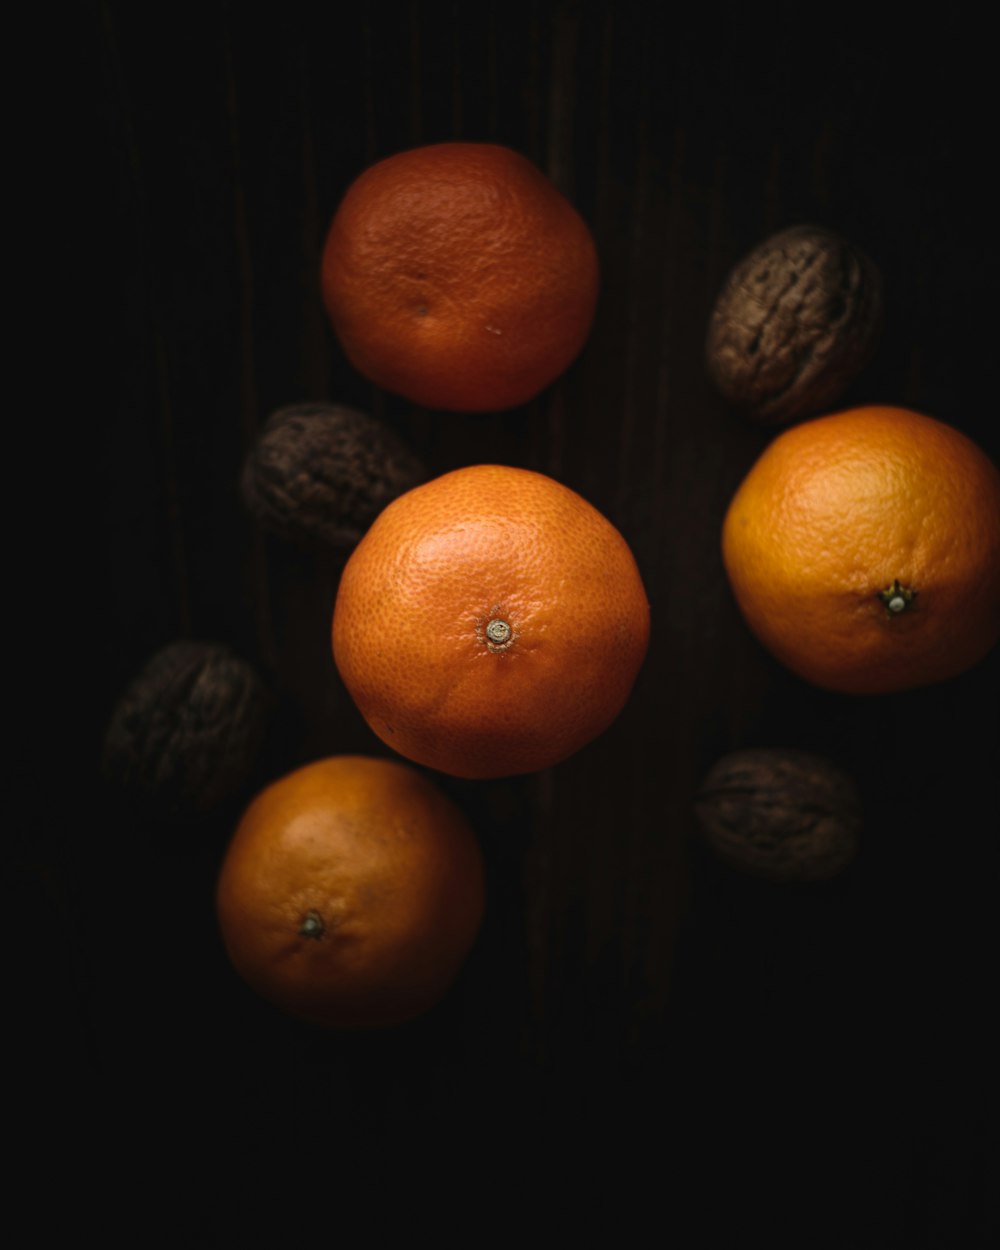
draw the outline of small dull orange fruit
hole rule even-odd
[[[352,554],[342,574],[333,614],[333,653],[343,681],[373,732],[402,755],[441,771],[466,778],[500,777],[539,770],[567,758],[609,726],[624,706],[646,652],[650,629],[649,607],[635,559],[621,534],[603,515],[571,489],[540,473],[505,466],[475,465],[448,473],[399,497],[384,509]]]
[[[349,187],[331,222],[321,260],[321,291],[335,334],[352,364],[375,384],[425,407],[459,411],[495,411],[524,404],[562,373],[579,353],[592,325],[598,292],[599,266],[591,232],[572,205],[527,158],[508,148],[493,144],[450,142],[415,148],[387,157],[365,170]]]
[[[900,407],[868,406],[832,414],[792,427],[773,441],[756,462],[731,501],[723,526],[723,558],[737,603],[757,639],[791,670],[818,686],[847,693],[876,694],[903,690],[946,680],[970,668],[987,654],[1000,636],[1000,472],[983,451],[961,431],[932,418]]]
[[[262,790],[244,812],[224,858],[217,887],[217,912],[225,947],[236,970],[257,993],[290,1015],[331,1029],[395,1026],[424,1012],[443,998],[475,940],[484,910],[483,867],[478,843],[460,811],[434,783],[414,769],[395,761],[357,756],[339,756],[308,764]]]

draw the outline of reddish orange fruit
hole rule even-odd
[[[578,213],[534,165],[518,153],[498,145],[456,142],[420,147],[388,157],[363,172],[348,189],[331,223],[322,257],[320,288],[334,331],[352,365],[376,384],[426,407],[462,411],[493,411],[523,404],[560,375],[577,356],[592,326],[600,274],[592,236]]]
[[[809,421],[785,431],[768,446],[737,491],[723,524],[723,556],[735,597],[752,631],[775,656],[800,676],[820,686],[850,693],[886,693],[941,681],[961,673],[983,658],[1000,637],[1000,472],[980,448],[957,429],[911,410],[885,406],[857,408]]]
[[[238,973],[264,998],[291,1015],[328,1028],[376,1027],[401,1023],[426,1011],[444,996],[475,940],[484,909],[483,867],[478,844],[460,811],[431,781],[409,766],[383,759],[347,756],[324,759],[301,768],[262,790],[243,814],[224,859],[217,888],[217,911],[225,947]]]
[[[544,475],[516,468],[482,465],[456,470],[408,492],[385,508],[352,554],[340,581],[333,619],[333,651],[342,679],[371,728],[382,740],[412,760],[461,777],[486,778],[535,771],[565,759],[609,726],[624,706],[648,646],[649,608],[636,562],[624,539],[605,517],[573,491]]]

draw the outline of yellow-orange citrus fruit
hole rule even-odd
[[[853,693],[885,693],[934,683],[960,674],[984,657],[1000,636],[1000,472],[980,448],[956,428],[900,407],[872,406],[848,410],[803,423],[784,432],[764,451],[734,496],[723,524],[723,557],[735,597],[753,633],[779,660],[808,681],[832,690]]]
[[[480,464],[450,472],[397,498],[379,515],[346,564],[338,591],[331,630],[334,656],[343,681],[374,733],[404,756],[447,773],[469,778],[497,777],[535,771],[565,759],[604,730],[621,712],[646,652],[649,634],[649,607],[636,562],[623,537],[606,518],[575,492],[539,472]]]
[[[427,777],[400,762],[356,756],[326,758],[296,770],[263,790],[245,810],[224,859],[217,887],[217,913],[226,950],[238,973],[265,999],[295,1017],[329,1028],[380,1027],[404,1022],[429,1009],[444,996],[476,938],[484,908],[483,868],[478,842],[458,808]]]
[[[599,266],[591,233],[572,205],[528,159],[501,145],[453,142],[416,148],[388,157],[365,170],[348,189],[332,220],[321,259],[321,290],[336,335],[352,365],[376,384],[426,407],[459,411],[496,411],[527,402],[565,370],[579,352],[592,326],[599,284]]]

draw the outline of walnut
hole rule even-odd
[[[303,546],[345,548],[354,546],[377,515],[393,499],[426,478],[422,465],[386,425],[356,410],[326,403],[307,403],[284,407],[271,414],[245,463],[241,482],[243,497],[250,512],[264,530]]]
[[[883,322],[882,280],[873,262],[860,250],[828,229],[801,224],[772,235],[749,253],[728,275],[711,314],[706,347],[709,374],[725,398],[764,424],[782,424],[823,411],[854,381],[873,354]]]
[[[849,863],[856,852],[862,820],[860,796],[853,779],[826,757],[802,751],[778,749],[755,749],[734,752],[718,760],[705,776],[694,807],[706,841],[723,860],[743,871],[776,881],[813,881],[833,877]]]
[[[263,739],[267,717],[267,698],[264,685],[251,665],[220,644],[180,639],[158,651],[130,684],[114,710],[104,738],[103,775],[129,800],[165,816],[209,811],[235,795],[247,781]]]

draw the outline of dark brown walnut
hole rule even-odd
[[[883,318],[882,282],[876,266],[862,251],[830,230],[802,224],[776,233],[758,246],[733,269],[722,288],[710,318],[706,349],[708,372],[725,398],[764,424],[781,424],[821,412],[836,401],[870,360],[878,340]]]
[[[322,402],[286,406],[271,414],[245,463],[241,482],[243,497],[250,512],[264,530],[302,546],[344,548],[354,546],[386,504],[427,477],[418,459],[383,422],[351,408]]]
[[[696,800],[696,813],[704,836],[715,852],[730,865],[751,874],[777,881],[815,881],[834,877],[850,862],[856,852],[862,819],[860,795],[851,777],[826,757],[801,751],[764,748],[734,752],[719,759],[706,775]]]
[[[166,816],[209,811],[235,795],[247,781],[260,748],[266,726],[268,703],[265,687],[253,667],[221,644],[181,639],[157,652],[130,685],[114,710],[104,741],[103,766],[105,777],[127,798]]]

